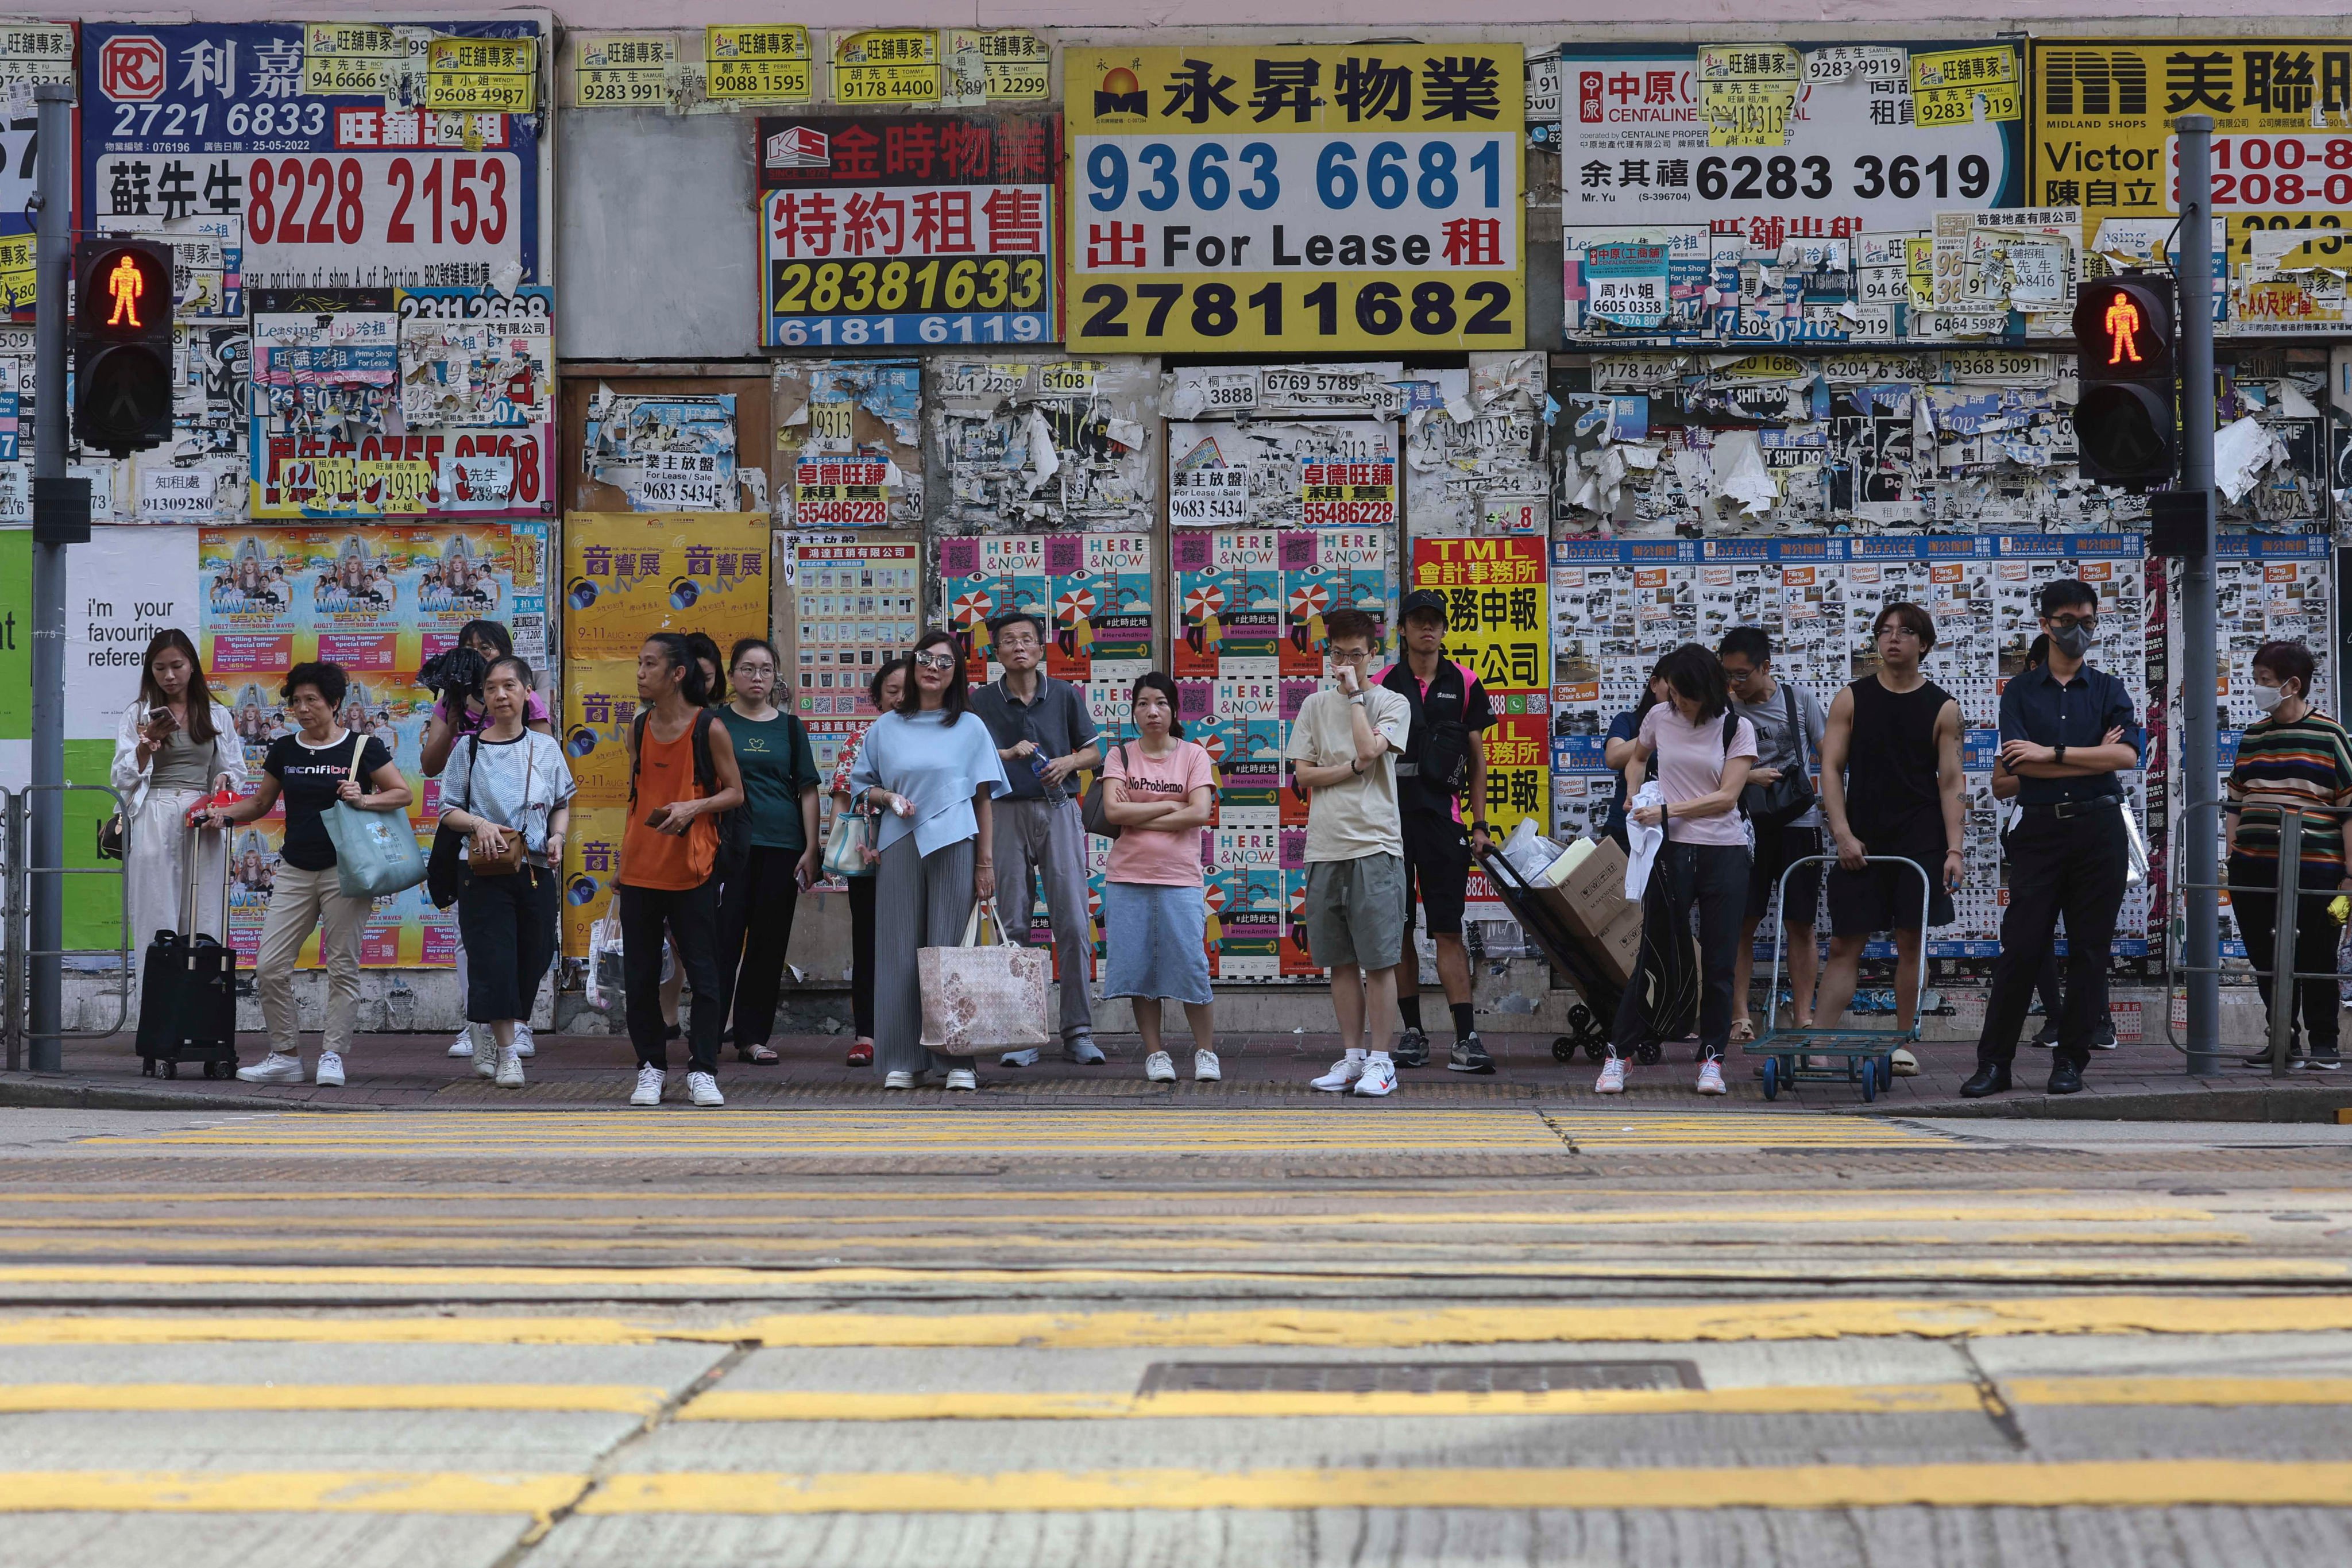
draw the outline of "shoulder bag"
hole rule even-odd
[[[1123,828],[1108,819],[1104,771],[1098,768],[1093,782],[1081,799],[1082,822],[1086,831],[1094,836],[1115,841],[1122,836]],[[1120,766],[1125,770],[1124,742],[1115,750],[1121,757]]]
[[[527,863],[526,829],[520,826],[506,827],[505,854],[487,858],[469,852],[467,865],[476,876],[512,875],[521,871]],[[530,731],[526,730],[523,736],[527,750],[527,767],[521,815],[527,817],[530,807],[529,795],[535,773],[535,748],[530,744]],[[470,760],[466,810],[472,812],[471,787],[478,763],[478,732],[472,739],[474,749]]]
[[[1775,828],[1784,826],[1815,807],[1816,797],[1807,765],[1807,742],[1791,686],[1784,680],[1780,683],[1783,701],[1796,752],[1795,765],[1769,784],[1749,784],[1742,791],[1741,810],[1756,826]]]
[[[426,859],[404,808],[370,810],[339,799],[322,814],[322,824],[336,849],[339,891],[346,898],[372,900],[417,885],[427,878]],[[354,755],[349,777],[359,780],[367,739],[353,731]]]

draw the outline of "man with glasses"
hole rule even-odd
[[[1872,626],[1877,669],[1847,686],[1832,702],[1822,744],[1822,805],[1839,858],[1825,880],[1832,938],[1815,1017],[1834,1027],[1851,1002],[1867,941],[1878,931],[1892,931],[1897,953],[1895,993],[1898,1030],[1915,1024],[1923,948],[1922,896],[1925,878],[1927,926],[1948,925],[1956,916],[1949,892],[1964,879],[1964,783],[1960,709],[1953,696],[1926,678],[1920,664],[1937,640],[1932,617],[1917,604],[1893,602],[1882,607]],[[1896,1048],[1889,1059],[1896,1076],[1916,1076],[1917,1062],[1908,1048]]]
[[[2079,1092],[2095,1029],[2108,1017],[2108,956],[2128,872],[2127,804],[2117,772],[2140,766],[2140,732],[2124,681],[2084,662],[2097,632],[2099,604],[2095,589],[2076,579],[2047,583],[2040,594],[2040,626],[2049,637],[2048,662],[2008,679],[2000,706],[2000,763],[2020,780],[2021,819],[2009,837],[2009,900],[1975,1073],[1959,1092],[1973,1100],[2007,1090],[2040,957],[2052,950],[2062,912],[2068,942],[2065,998],[2047,1092]]]
[[[1769,789],[1783,778],[1810,779],[1811,760],[1820,757],[1826,726],[1825,712],[1811,691],[1773,675],[1770,637],[1759,626],[1732,626],[1719,644],[1718,658],[1736,711],[1749,721],[1758,739],[1759,760],[1748,774],[1748,784]],[[1811,804],[1780,825],[1754,819],[1754,854],[1734,974],[1735,1016],[1732,1041],[1755,1039],[1756,1029],[1748,1010],[1757,933],[1783,877],[1793,864],[1822,854],[1818,804]],[[1781,910],[1795,1025],[1811,1027],[1819,961],[1816,930],[1822,868],[1817,862],[1787,878],[1785,907]],[[1771,1016],[1772,998],[1766,998],[1766,1017]],[[1799,794],[1811,796],[1810,783]]]
[[[1046,625],[1036,613],[1019,609],[988,622],[1002,678],[973,691],[969,708],[988,725],[1013,790],[993,809],[993,854],[1003,892],[999,901],[1015,938],[1027,943],[1037,880],[1043,880],[1060,984],[1060,1023],[1066,1058],[1083,1065],[1099,1065],[1106,1059],[1092,1039],[1088,984],[1092,953],[1085,830],[1071,777],[1102,763],[1095,728],[1078,689],[1041,671]],[[1001,1066],[1034,1066],[1038,1050],[1006,1052]]]

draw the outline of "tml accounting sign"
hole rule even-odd
[[[762,218],[761,250],[766,342],[770,346],[1041,342],[1055,339],[1059,121],[1051,114],[971,117],[901,113],[875,115],[768,117],[756,121]]]
[[[96,231],[212,237],[241,263],[244,288],[482,288],[503,277],[526,284],[549,282],[541,238],[549,182],[538,115],[433,111],[394,101],[413,55],[420,60],[434,36],[530,42],[540,31],[536,21],[394,23],[341,26],[296,22],[134,27],[86,24],[81,98],[81,211]]]
[[[1069,342],[1101,351],[1391,351],[1519,346],[1526,332],[1519,142],[1524,130],[1523,61],[1516,45],[1384,45],[1065,51],[1065,89],[1070,122]]]

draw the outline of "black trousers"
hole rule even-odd
[[[2029,809],[2009,837],[2010,895],[1979,1054],[1979,1063],[2013,1063],[2039,966],[2053,946],[2059,917],[2063,916],[2068,943],[2064,991],[2054,1056],[2082,1068],[2088,1061],[2090,1039],[2109,1013],[2108,966],[2116,921],[2126,887],[2128,848],[2121,805],[2059,818],[2047,810]]]
[[[2227,865],[2231,904],[2247,947],[2249,962],[2260,971],[2272,969],[2278,917],[2276,864],[2232,857]],[[2299,879],[2302,889],[2321,890],[2330,896],[2302,898],[2297,910],[2294,967],[2299,973],[2333,975],[2337,968],[2337,943],[2342,929],[2326,910],[2341,875],[2335,867],[2305,861],[2300,866]],[[2302,1034],[2315,1057],[2338,1054],[2338,984],[2334,978],[2297,981],[2291,994],[2295,1005],[2288,1024],[2292,1034],[2299,1022]],[[2277,994],[2275,978],[2256,978],[2268,1015]]]
[[[742,1051],[763,1044],[773,1031],[782,973],[786,959],[800,890],[794,872],[803,852],[793,849],[752,846],[741,868],[727,879],[720,894],[719,964],[724,982],[732,987],[733,1042]]]
[[[1633,979],[1622,994],[1612,1034],[1612,1052],[1624,1057],[1645,1039],[1655,1039],[1687,1013],[1686,994],[1696,977],[1700,999],[1698,1022],[1703,1055],[1719,1059],[1727,1045],[1733,1015],[1734,971],[1752,859],[1747,847],[1668,843],[1660,847],[1643,900],[1643,959]],[[1691,914],[1695,908],[1698,917],[1699,973],[1691,977],[1689,953]]]
[[[658,994],[665,928],[671,937],[695,1000],[688,1022],[689,1070],[715,1073],[725,1016],[723,983],[718,960],[718,882],[713,879],[690,890],[668,890],[621,885],[615,893],[624,942],[627,1024],[639,1065],[667,1069],[666,1032]]]
[[[871,875],[845,878],[852,927],[852,966],[851,987],[856,1037],[872,1039],[875,1024],[875,913],[877,877]]]
[[[528,1021],[538,989],[553,959],[557,943],[558,891],[555,873],[530,865],[511,874],[477,878],[467,869],[459,882],[458,921],[467,960],[467,1016],[469,1022]]]

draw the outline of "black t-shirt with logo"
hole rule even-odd
[[[356,733],[350,731],[331,746],[313,749],[301,742],[298,733],[285,734],[273,742],[264,761],[264,769],[279,783],[286,824],[280,857],[286,863],[304,870],[325,870],[338,864],[334,846],[323,825],[323,813],[334,804],[340,785],[351,773]],[[362,789],[372,789],[373,774],[393,759],[382,741],[368,736],[359,774]]]

